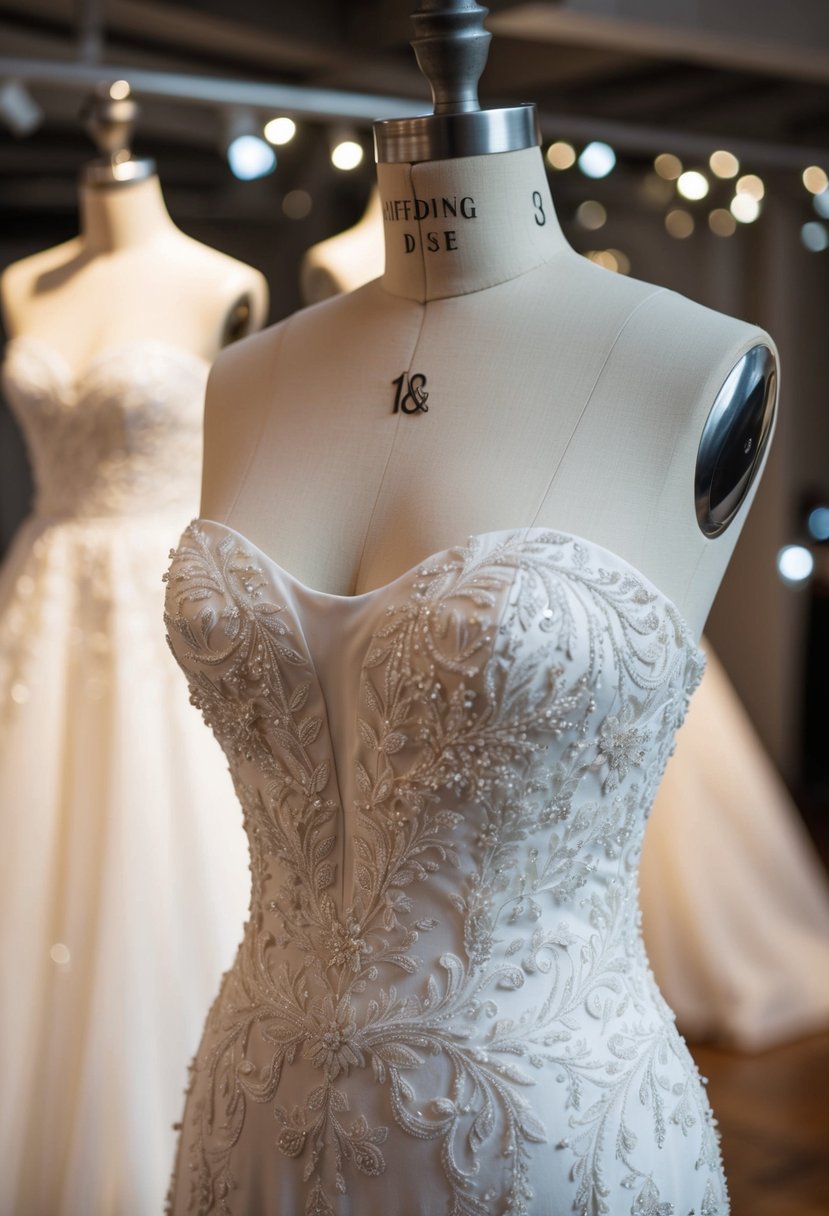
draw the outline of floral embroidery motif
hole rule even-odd
[[[631,767],[641,767],[647,754],[648,734],[632,725],[634,715],[632,706],[628,703],[623,708],[619,715],[608,716],[601,727],[597,742],[599,757],[599,767],[606,766],[608,772],[602,787],[606,791],[615,789],[626,777]]]
[[[572,1210],[586,1216],[626,1212],[666,1216],[693,1201],[711,1213],[727,1211],[715,1133],[694,1067],[651,980],[639,937],[634,875],[644,820],[702,662],[673,606],[628,570],[608,569],[575,537],[540,530],[483,536],[432,559],[367,599],[371,618],[359,671],[342,666],[335,678],[355,682],[350,699],[357,709],[351,753],[328,721],[326,692],[292,607],[291,578],[223,525],[195,524],[186,531],[168,574],[167,624],[172,647],[190,682],[191,694],[228,754],[251,840],[252,909],[244,943],[208,1020],[194,1072],[182,1138],[190,1190],[171,1209],[236,1216],[237,1167],[250,1105],[270,1107],[277,1131],[257,1149],[300,1172],[306,1214],[333,1216],[357,1176],[383,1176],[393,1123],[416,1142],[436,1144],[448,1216],[532,1213],[538,1154],[566,1154]],[[695,1200],[662,1192],[678,1172],[697,1176]]]

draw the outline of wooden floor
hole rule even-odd
[[[702,1074],[709,1078],[709,1097],[720,1127],[724,1160],[734,1216],[829,1216],[829,1033],[757,1055],[743,1055],[710,1047],[693,1046],[692,1051]]]

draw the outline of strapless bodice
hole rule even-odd
[[[636,869],[647,812],[703,664],[700,652],[674,604],[622,559],[584,539],[536,527],[481,535],[429,559],[385,586],[350,599],[309,589],[230,527],[202,519],[187,528],[168,574],[168,636],[197,704],[225,749],[246,817],[253,873],[251,917],[239,955],[208,1021],[182,1135],[190,1199],[197,1212],[251,1212],[252,1195],[280,1195],[280,1212],[531,1213],[720,1213],[726,1210],[710,1113],[690,1059],[649,974],[638,929]],[[393,1182],[408,1168],[427,1183],[426,1198],[395,1207]],[[610,1187],[627,1205],[605,1206]],[[187,1210],[182,1189],[172,1211]]]
[[[188,512],[198,497],[201,458],[203,404],[208,365],[200,356],[161,341],[138,341],[104,350],[81,375],[74,377],[61,355],[39,340],[22,336],[9,341],[3,369],[3,388],[23,433],[31,459],[35,483],[35,513],[48,517],[100,518],[163,512]]]

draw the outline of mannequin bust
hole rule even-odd
[[[675,293],[602,270],[569,248],[556,220],[540,150],[535,145],[480,155],[429,154],[430,119],[383,124],[378,181],[385,236],[385,274],[350,295],[327,300],[236,346],[217,361],[208,386],[202,516],[235,528],[300,581],[317,590],[347,597],[380,587],[427,557],[483,532],[536,526],[567,531],[611,550],[657,586],[674,603],[698,637],[750,506],[771,434],[775,385],[773,343],[758,327],[718,314]],[[716,468],[721,501],[731,497],[728,523],[703,527],[699,506]],[[427,124],[426,150],[401,161],[399,151],[419,143],[408,135],[416,122]],[[740,381],[746,355],[762,367],[749,392]],[[716,433],[725,410],[730,425]]]
[[[169,216],[152,162],[133,158],[128,152],[135,104],[100,94],[92,104],[90,128],[106,158],[89,164],[82,174],[79,197],[81,232],[76,238],[13,263],[0,278],[0,299],[9,335],[35,339],[59,355],[76,378],[103,349],[150,340],[185,349],[210,361],[227,341],[260,328],[267,311],[267,286],[261,273],[182,234]]]
[[[307,251],[303,259],[300,272],[300,282],[302,297],[307,304],[315,303],[339,293],[351,291],[369,281],[382,275],[384,268],[383,223],[381,198],[376,186],[372,191],[364,214],[354,226],[319,243]]]
[[[570,530],[618,553],[655,583],[700,633],[756,487],[756,477],[729,529],[714,540],[701,533],[694,509],[694,478],[700,438],[721,387],[746,351],[772,343],[760,329],[707,310],[673,293],[603,271],[570,250],[557,225],[540,152],[532,150],[419,164],[379,165],[379,181],[385,216],[386,270],[381,280],[305,311],[227,352],[215,366],[208,388],[202,514],[236,528],[301,579],[320,590],[349,595],[375,588],[425,557],[478,532],[533,525]],[[424,377],[429,409],[394,413],[395,385],[400,375]],[[468,217],[410,218],[412,198],[467,201]]]

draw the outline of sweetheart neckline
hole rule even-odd
[[[555,534],[584,546],[599,556],[619,565],[647,591],[655,596],[676,617],[682,638],[699,659],[704,661],[704,653],[688,622],[673,600],[626,558],[590,539],[566,529],[537,525],[525,527],[487,530],[469,535],[465,544],[473,541],[502,540],[520,537],[524,540],[534,539],[536,534]],[[462,547],[464,542],[446,547],[424,557],[393,579],[377,587],[355,595],[341,595],[318,590],[310,586],[282,566],[253,541],[228,524],[204,517],[195,517],[189,526],[215,528],[234,537],[277,572],[280,577],[309,598],[339,605],[360,605],[386,593],[413,576],[420,568],[433,563]]]
[[[74,372],[66,356],[48,342],[34,335],[18,334],[6,340],[6,352],[19,347],[32,349],[45,355],[43,362],[60,373],[59,378],[76,393],[89,377],[101,366],[114,358],[131,350],[153,348],[173,356],[182,361],[197,365],[202,372],[210,368],[211,360],[197,352],[162,339],[130,339],[103,347],[79,373]]]

